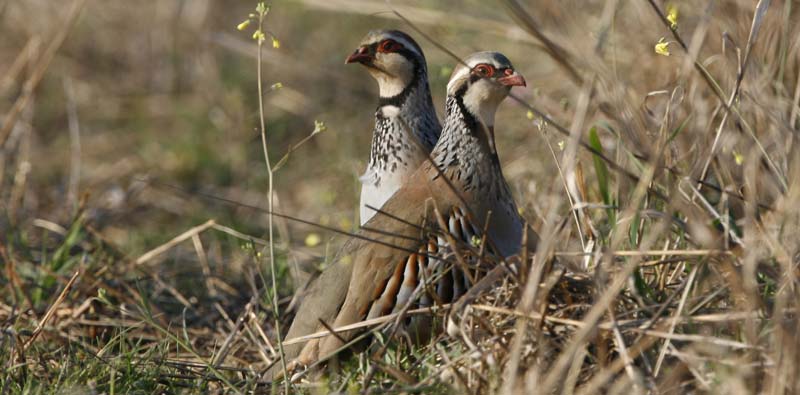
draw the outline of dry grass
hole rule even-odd
[[[534,88],[515,92],[498,116],[498,144],[505,173],[526,216],[543,235],[538,253],[521,257],[521,276],[505,276],[468,305],[459,305],[458,333],[412,349],[390,337],[393,317],[359,325],[372,328],[374,347],[330,368],[324,376],[303,375],[292,388],[298,392],[541,393],[669,393],[788,394],[800,392],[800,328],[797,321],[800,232],[800,9],[790,1],[661,2],[657,1],[538,1],[387,3],[358,0],[303,1],[274,4],[265,26],[281,41],[281,49],[264,48],[263,88],[282,83],[264,94],[267,145],[274,171],[275,211],[289,216],[274,216],[275,259],[268,259],[267,178],[260,138],[255,43],[235,28],[256,4],[161,1],[138,5],[77,0],[64,5],[34,0],[0,3],[0,97],[0,254],[4,269],[0,281],[0,393],[282,392],[284,386],[268,382],[262,373],[279,358],[274,323],[290,321],[292,290],[336,251],[343,234],[354,230],[358,175],[367,155],[375,88],[363,71],[340,63],[369,28],[398,27],[412,33],[427,51],[435,102],[440,103],[453,58],[482,48],[504,51]],[[653,48],[663,36],[671,56],[656,55]],[[667,7],[677,7],[677,25],[671,29]],[[328,130],[311,136],[316,120],[324,121]]]

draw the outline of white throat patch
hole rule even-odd
[[[401,55],[393,53],[391,54],[378,54],[376,58],[375,64],[380,70],[369,68],[369,72],[378,83],[379,87],[380,97],[386,98],[395,96],[399,94],[406,88],[413,78],[413,64]]]
[[[395,76],[391,76],[378,70],[370,69],[370,72],[378,83],[380,97],[385,98],[396,96],[404,90],[409,81]]]
[[[383,117],[388,118],[392,118],[397,116],[400,112],[400,108],[396,106],[392,105],[386,105],[380,108]]]
[[[463,103],[473,114],[479,117],[479,121],[484,123],[488,127],[494,126],[495,115],[500,104],[504,99],[506,95],[502,94],[502,88],[495,86],[492,81],[481,79],[468,88],[463,97]]]

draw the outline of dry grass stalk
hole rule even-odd
[[[77,270],[66,284],[61,292],[56,299],[51,305],[32,333],[29,339],[23,344],[19,350],[19,355],[24,355],[26,349],[28,349],[38,337],[42,331],[45,325],[52,317],[71,289],[81,272]]]

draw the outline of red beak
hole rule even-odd
[[[348,57],[345,62],[347,64],[355,63],[368,64],[374,60],[374,56],[370,52],[368,46],[363,46],[359,48]]]
[[[503,85],[508,86],[526,86],[526,81],[521,75],[515,73],[508,76],[501,77],[496,80]]]

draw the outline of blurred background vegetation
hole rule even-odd
[[[266,238],[266,215],[257,211],[203,198],[199,192],[254,206],[266,208],[267,176],[259,135],[256,75],[256,44],[249,31],[235,29],[254,10],[254,1],[158,1],[135,4],[88,2],[84,6],[7,142],[1,192],[5,216],[0,223],[30,245],[47,244],[53,234],[31,224],[38,218],[68,228],[80,204],[85,208],[85,221],[132,259],[210,218],[254,237]],[[348,231],[356,229],[359,180],[368,158],[377,92],[376,82],[360,67],[343,63],[369,29],[398,28],[410,31],[381,1],[291,1],[273,3],[265,28],[280,41],[280,49],[267,45],[263,56],[268,147],[274,162],[314,130],[314,120],[323,121],[328,129],[294,151],[275,177],[276,211]],[[500,50],[507,54],[529,81],[529,88],[518,93],[526,100],[538,98],[546,108],[558,111],[569,106],[569,86],[553,77],[553,64],[509,18],[500,4],[427,1],[392,3],[406,16],[461,56],[480,50]],[[3,69],[16,71],[16,75],[7,75],[0,93],[11,103],[22,92],[25,78],[56,35],[62,31],[70,5],[28,0],[4,3],[0,60]],[[531,126],[520,107],[511,103],[501,108],[498,123],[499,147],[507,176],[524,204],[536,205],[534,197],[542,179],[556,171],[540,135]],[[326,242],[332,234],[278,219],[282,259],[289,255],[293,263],[318,265],[326,250],[324,244],[310,249],[304,241],[310,233]],[[238,249],[239,242],[223,234],[209,235],[210,267],[224,281],[241,282],[241,264],[251,264],[249,253]],[[446,83],[455,61],[411,31],[426,51],[434,100],[441,115]],[[164,275],[165,282],[197,269],[186,262],[197,259],[191,244],[163,256],[161,271],[179,262],[175,271]],[[159,184],[181,187],[186,193]]]
[[[264,234],[265,217],[198,199],[185,200],[172,193],[144,187],[140,181],[152,178],[191,190],[200,190],[248,204],[265,205],[266,176],[258,131],[254,41],[247,32],[238,32],[235,26],[253,10],[253,2],[157,1],[134,5],[87,3],[35,94],[29,115],[31,133],[15,132],[11,139],[25,139],[25,159],[31,164],[30,169],[14,217],[23,221],[37,216],[62,223],[70,218],[80,197],[86,193],[91,219],[103,233],[135,254],[204,219],[213,218],[255,234]],[[375,83],[361,67],[344,65],[344,60],[368,30],[378,28],[404,28],[381,2],[296,1],[274,3],[265,28],[280,40],[281,48],[265,50],[265,85],[283,85],[265,94],[269,147],[272,158],[279,158],[314,129],[314,120],[324,121],[328,130],[297,150],[276,178],[279,211],[351,230],[356,221],[357,177],[363,170],[368,155],[377,90]],[[497,4],[430,1],[410,3],[407,17],[424,16],[417,24],[459,54],[488,49],[504,50],[530,81],[530,89],[519,93],[524,97],[545,96],[557,105],[570,87],[548,76],[554,72],[549,60],[524,40],[507,38],[509,31],[522,35]],[[43,50],[53,33],[59,29],[68,4],[55,5],[45,1],[7,2],[3,12],[2,68],[8,69],[24,50]],[[554,170],[538,136],[524,121],[526,112],[511,104],[501,109],[500,149],[509,174],[518,189],[536,188],[534,175],[550,174]],[[441,113],[444,89],[454,61],[415,34],[427,52],[435,101]],[[74,106],[80,137],[80,174],[72,175],[69,106]],[[10,101],[18,94],[20,86],[8,83],[2,93]],[[78,177],[78,196],[68,196],[71,177]],[[14,172],[4,179],[4,193],[11,193]]]

